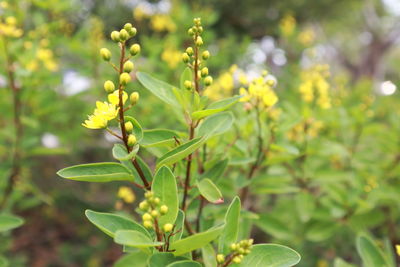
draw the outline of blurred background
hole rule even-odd
[[[0,189],[5,192],[8,178],[16,168],[13,150],[19,149],[18,177],[12,197],[2,208],[25,218],[25,224],[11,233],[0,235],[0,252],[8,258],[12,266],[111,266],[122,254],[121,249],[89,223],[83,215],[84,210],[89,208],[101,211],[126,210],[137,205],[134,198],[126,201],[117,195],[123,183],[93,184],[66,181],[55,175],[58,169],[74,164],[109,161],[114,140],[102,132],[85,129],[81,124],[91,111],[96,100],[105,98],[103,80],[115,78],[112,69],[99,57],[99,49],[105,46],[117,55],[116,46],[110,41],[109,33],[130,22],[139,30],[135,40],[142,46],[142,54],[135,61],[135,69],[152,73],[158,78],[177,85],[184,66],[180,57],[189,41],[187,31],[194,17],[201,17],[205,31],[203,39],[212,55],[208,65],[215,84],[206,94],[213,100],[239,92],[237,68],[249,79],[256,77],[266,68],[277,79],[277,90],[283,109],[296,113],[290,105],[295,106],[299,99],[298,88],[308,68],[318,64],[329,65],[332,91],[332,105],[341,107],[323,114],[328,127],[321,133],[322,139],[332,140],[324,155],[329,166],[322,166],[325,176],[342,181],[350,174],[339,168],[346,160],[349,146],[360,146],[361,153],[351,174],[355,183],[347,182],[326,191],[331,197],[321,203],[330,207],[329,213],[318,215],[336,219],[334,224],[318,224],[311,234],[303,234],[307,230],[286,205],[293,207],[295,202],[290,202],[291,189],[286,184],[274,190],[260,190],[259,194],[266,195],[273,201],[281,195],[290,195],[286,202],[267,209],[279,220],[262,224],[255,233],[266,242],[276,242],[290,246],[301,253],[304,258],[299,266],[332,266],[338,256],[359,267],[360,261],[355,250],[354,227],[371,230],[378,238],[389,237],[392,244],[397,242],[399,211],[398,169],[400,140],[398,83],[400,52],[400,0],[245,0],[194,1],[172,0],[151,1],[131,0],[11,0],[0,2],[0,35],[2,42],[0,59]],[[138,82],[132,88],[140,92],[142,101],[134,113],[144,128],[165,128],[184,130],[165,110],[166,106],[142,88]],[[364,217],[356,218],[359,225],[345,227],[335,232],[331,226],[341,225],[343,218],[351,215],[342,212],[333,201],[352,195],[356,186],[362,196],[381,184],[380,177],[391,176],[382,182],[380,195],[369,202],[364,198],[345,200],[350,205],[361,202],[369,207]],[[12,86],[8,71],[11,67],[15,76],[14,86],[20,89],[20,129],[15,125]],[[332,141],[336,135],[343,135],[343,147]],[[292,123],[281,131],[289,131]]]

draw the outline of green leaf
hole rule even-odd
[[[207,109],[193,112],[191,115],[192,119],[197,120],[226,110],[236,103],[238,102],[241,97],[242,96],[235,96],[233,97],[214,102],[207,107]]]
[[[116,267],[133,267],[131,266],[140,267],[146,267],[148,266],[147,263],[149,257],[150,256],[145,253],[141,251],[136,251],[138,252],[135,252],[125,255],[118,260],[113,266]]]
[[[301,221],[305,222],[309,221],[314,211],[315,207],[315,202],[314,198],[311,193],[307,192],[300,192],[295,196],[295,201],[297,212]]]
[[[161,199],[161,203],[168,206],[168,212],[164,215],[159,218],[159,223],[161,227],[165,224],[168,223],[174,224],[177,217],[179,208],[178,191],[175,176],[167,166],[162,166],[157,172],[154,177],[152,185],[152,190],[156,196],[157,196]]]
[[[178,261],[187,260],[187,258],[180,256],[175,256],[171,253],[154,253],[150,258],[148,263],[149,263],[148,267],[163,267],[167,266],[167,265]]]
[[[207,200],[212,203],[218,204],[223,203],[223,197],[221,192],[218,188],[210,179],[206,178],[200,181],[196,181],[196,183],[201,195]]]
[[[9,266],[9,262],[8,261],[4,256],[0,255],[0,267],[7,267]]]
[[[96,182],[124,181],[133,181],[134,177],[127,168],[122,165],[118,163],[108,162],[103,163],[94,163],[78,165],[73,166],[62,169],[57,172],[58,175],[64,178],[77,181]]]
[[[134,247],[141,248],[152,247],[159,246],[164,244],[163,242],[159,242],[153,241],[150,237],[146,235],[141,232],[133,230],[117,230],[115,234],[114,241],[118,244]]]
[[[291,232],[287,225],[287,224],[284,223],[268,215],[264,214],[260,216],[260,219],[255,221],[255,224],[262,230],[276,238],[287,240],[291,238]]]
[[[175,87],[171,85],[157,79],[146,73],[142,72],[137,72],[136,76],[141,84],[152,93],[157,97],[168,104],[175,107],[180,107],[178,102],[173,92],[173,88],[175,88]]]
[[[199,127],[198,131],[198,135],[203,136],[208,139],[209,138],[216,135],[221,134],[229,130],[231,127],[233,123],[234,118],[231,112],[224,112],[222,113],[216,114],[211,116],[204,120],[204,121]]]
[[[179,210],[178,215],[175,222],[175,230],[181,230],[170,238],[172,243],[177,241],[180,240],[184,231],[183,230],[184,225],[185,213],[181,210]]]
[[[216,227],[215,227],[208,230],[204,232],[198,233],[185,238],[171,244],[170,247],[171,250],[175,250],[173,255],[182,255],[188,252],[201,248],[215,239],[220,235],[223,229],[224,225]]]
[[[163,165],[167,165],[175,163],[191,154],[202,145],[205,141],[205,139],[199,137],[177,147],[163,155],[162,157],[158,159],[157,168],[158,168]]]
[[[182,73],[180,77],[180,87],[182,90],[183,91],[189,91],[185,88],[184,83],[187,80],[191,81],[193,80],[193,76],[192,71],[189,67],[186,67],[184,71]]]
[[[344,259],[339,258],[335,258],[334,263],[334,267],[355,267],[357,266],[348,263],[343,260]]]
[[[363,266],[368,267],[388,267],[390,266],[388,262],[386,260],[383,252],[376,244],[373,240],[366,235],[364,234],[360,234],[357,238],[356,244],[357,250],[362,260],[363,264]]]
[[[118,160],[123,161],[125,161],[133,159],[136,155],[139,149],[139,145],[135,145],[130,153],[128,153],[125,146],[121,144],[114,144],[112,151],[113,157]]]
[[[85,210],[85,214],[89,221],[102,231],[108,235],[114,238],[116,231],[121,230],[133,230],[141,232],[150,238],[151,236],[149,232],[141,225],[129,219],[116,214],[108,213],[97,212],[90,210]]]
[[[6,214],[0,214],[0,232],[3,232],[11,230],[16,228],[20,226],[24,223],[24,220],[18,216]]]
[[[134,118],[130,116],[124,116],[125,122],[131,122],[133,124],[133,128],[132,132],[135,136],[138,143],[140,143],[143,137],[143,130],[141,126],[138,121]]]
[[[183,260],[185,261],[180,261],[172,263],[166,266],[169,267],[202,267],[202,265],[198,262],[190,260]]]
[[[179,136],[175,131],[164,129],[155,129],[151,130],[145,130],[144,132],[144,136],[141,142],[141,146],[146,147],[154,147],[166,145],[172,145],[176,142],[175,141],[174,137],[179,137]]]
[[[207,169],[200,177],[200,180],[206,178],[208,178],[214,181],[218,181],[220,179],[224,172],[228,164],[229,160],[227,159],[223,159],[214,164],[211,168]]]
[[[296,265],[301,260],[301,256],[297,252],[290,248],[285,246],[273,244],[259,244],[253,246],[249,255],[245,256],[242,262],[237,266],[244,267],[267,267],[290,267]]]
[[[225,226],[219,240],[219,251],[224,254],[228,254],[227,253],[231,244],[236,242],[237,240],[238,235],[239,231],[239,221],[240,217],[241,203],[239,197],[236,196],[232,201],[225,215]]]
[[[331,222],[313,222],[308,228],[305,235],[308,240],[316,242],[320,242],[325,240],[333,236],[338,227],[337,225]]]
[[[212,245],[210,244],[208,244],[201,248],[201,249],[203,260],[205,267],[217,267],[216,256],[215,251]]]

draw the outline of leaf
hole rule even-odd
[[[188,252],[201,248],[215,239],[220,235],[223,229],[224,225],[216,227],[215,227],[208,230],[204,232],[198,233],[185,238],[171,244],[170,247],[171,250],[175,250],[173,255],[182,255]]]
[[[0,232],[3,232],[11,230],[16,228],[20,226],[24,223],[24,220],[18,216],[6,214],[0,214]]]
[[[208,178],[216,182],[217,181],[220,179],[224,172],[228,164],[229,160],[228,159],[224,159],[219,161],[210,168],[208,169],[201,175],[200,180],[206,178]]]
[[[118,244],[134,247],[141,248],[152,247],[159,246],[164,244],[163,242],[159,242],[153,241],[150,237],[146,235],[141,232],[133,230],[117,230],[115,234],[114,241]]]
[[[4,256],[0,255],[0,267],[7,267],[9,266],[9,262],[8,261]]]
[[[189,67],[186,67],[184,71],[182,73],[180,77],[180,87],[182,90],[183,91],[189,91],[185,88],[184,83],[187,80],[191,81],[193,80],[193,76],[192,71]]]
[[[207,107],[207,109],[202,110],[193,112],[191,115],[192,119],[197,120],[226,110],[238,102],[241,97],[242,96],[235,96],[233,97],[214,102]]]
[[[362,260],[363,264],[363,266],[368,267],[388,267],[390,266],[388,262],[386,260],[384,254],[381,249],[377,246],[373,240],[366,235],[365,234],[361,234],[357,236],[356,244],[357,250]]]
[[[216,114],[211,116],[204,120],[204,121],[199,127],[198,131],[198,135],[203,136],[208,139],[209,138],[216,135],[221,134],[229,130],[231,127],[233,123],[234,118],[231,112],[224,112],[222,113]]]
[[[171,253],[157,253],[159,252],[155,253],[150,257],[148,263],[150,264],[147,266],[152,267],[164,267],[174,262],[185,260],[187,260],[187,258],[179,256],[175,256]]]
[[[240,217],[241,203],[240,198],[236,196],[232,201],[225,215],[225,226],[219,240],[219,249],[220,253],[227,254],[229,247],[231,244],[236,242],[237,240],[238,235],[239,231],[239,221]]]
[[[329,238],[332,236],[338,227],[337,225],[332,223],[333,222],[313,222],[308,228],[305,235],[308,240],[316,242],[320,242]]]
[[[216,256],[213,246],[210,244],[208,244],[201,248],[202,256],[205,267],[217,267]]]
[[[152,93],[160,99],[170,105],[175,107],[179,107],[179,104],[173,92],[173,90],[174,86],[171,85],[157,79],[146,73],[142,72],[137,72],[136,76],[141,84]]]
[[[135,145],[132,149],[132,150],[128,155],[128,153],[125,146],[121,144],[114,144],[112,151],[113,157],[116,159],[121,161],[125,161],[133,159],[136,155],[139,149],[139,145]]]
[[[167,166],[162,166],[157,172],[154,177],[152,185],[152,190],[156,196],[157,196],[161,199],[161,203],[168,206],[168,212],[164,215],[159,218],[159,223],[161,227],[165,224],[168,223],[174,224],[177,217],[179,208],[178,191],[175,177],[171,171]]]
[[[313,213],[315,208],[315,204],[314,197],[308,192],[300,192],[295,196],[295,201],[297,212],[301,221],[305,222],[309,221]]]
[[[288,267],[296,265],[301,259],[301,256],[297,252],[290,248],[285,246],[274,244],[258,244],[253,246],[249,255],[245,256],[243,260],[238,266],[243,267],[267,267]]]
[[[163,165],[166,165],[175,163],[191,154],[202,145],[205,141],[205,139],[199,137],[177,147],[163,155],[162,157],[158,159],[157,168],[158,168]]]
[[[164,129],[154,129],[152,130],[146,130],[145,129],[143,138],[141,142],[141,146],[146,147],[154,147],[166,145],[172,145],[176,142],[175,141],[174,137],[179,137],[179,136],[175,131]]]
[[[181,230],[170,238],[172,243],[177,241],[180,240],[184,231],[183,230],[184,225],[185,213],[181,210],[179,210],[178,215],[175,222],[175,230]]]
[[[202,267],[202,265],[198,262],[190,260],[183,260],[185,261],[180,261],[172,263],[166,266],[169,267]]]
[[[335,258],[334,263],[334,267],[355,267],[357,266],[348,263],[343,260],[344,259],[339,258]]]
[[[200,181],[196,181],[198,189],[199,189],[201,195],[210,202],[216,204],[224,203],[223,202],[223,197],[221,192],[218,188],[210,179],[206,178]]]
[[[140,267],[146,267],[148,266],[147,263],[149,256],[145,253],[141,251],[136,251],[138,252],[135,252],[125,255],[118,260],[113,266],[114,267],[133,267],[131,266]]]
[[[122,165],[118,163],[108,162],[103,163],[94,163],[77,165],[65,168],[58,171],[57,174],[62,177],[68,179],[77,181],[96,182],[124,181],[133,181],[134,178],[127,168]]]
[[[143,130],[141,126],[138,121],[134,118],[130,116],[124,116],[125,123],[126,122],[131,122],[133,124],[133,128],[132,132],[135,136],[138,143],[140,143],[143,137]]]
[[[85,210],[85,214],[89,221],[102,231],[108,235],[114,238],[116,231],[121,230],[133,230],[141,232],[150,238],[151,236],[149,232],[141,225],[129,219],[116,214],[108,213],[97,212],[90,210]]]
[[[268,215],[264,214],[260,216],[260,219],[255,221],[255,224],[262,230],[276,238],[287,240],[291,238],[291,232],[287,225],[287,224],[284,223]]]

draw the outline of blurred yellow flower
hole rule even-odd
[[[237,66],[236,65],[232,65],[228,71],[223,72],[220,76],[215,79],[212,84],[205,89],[204,94],[212,100],[219,100],[225,97],[231,96],[234,86],[234,79],[233,75],[237,68]]]
[[[15,17],[11,16],[7,17],[6,16],[5,22],[1,22],[0,20],[0,35],[3,35],[9,37],[13,37],[18,38],[22,36],[23,34],[23,30],[17,27],[16,28],[17,21]]]
[[[400,245],[396,245],[395,247],[396,249],[396,253],[399,257],[400,255]]]
[[[282,33],[285,37],[288,37],[292,35],[294,31],[296,26],[296,22],[295,18],[291,15],[287,14],[281,19],[280,24],[280,29]]]
[[[315,38],[315,33],[312,28],[308,28],[299,33],[298,37],[297,37],[299,42],[303,45],[305,46],[309,46],[310,45],[314,42]]]
[[[112,93],[108,95],[108,101],[112,104],[116,106],[120,105],[119,104],[119,91],[117,90]],[[128,95],[124,90],[122,96],[123,100],[123,104],[125,104],[125,103],[128,98]]]
[[[125,202],[128,203],[132,203],[134,202],[136,198],[134,193],[131,188],[125,186],[121,186],[118,191],[117,196]]]
[[[181,55],[182,55],[180,51],[172,47],[168,47],[163,51],[161,56],[162,60],[166,62],[170,68],[175,69],[181,61]]]
[[[157,32],[164,32],[162,31],[172,32],[176,31],[176,25],[173,21],[170,16],[163,14],[159,14],[151,16],[150,20],[150,24],[152,29]]]
[[[302,98],[305,102],[310,103],[314,101],[317,97],[316,104],[323,109],[327,109],[331,108],[331,99],[329,95],[329,90],[330,86],[326,78],[329,77],[329,65],[314,65],[314,66],[301,72],[301,83],[299,87],[299,90],[302,96]]]

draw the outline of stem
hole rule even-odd
[[[20,118],[21,112],[21,105],[20,92],[21,88],[17,86],[15,79],[13,65],[14,67],[14,63],[9,53],[7,43],[5,38],[3,38],[4,51],[6,59],[7,79],[13,95],[13,112],[14,117],[13,121],[15,132],[15,137],[14,150],[12,158],[12,166],[11,173],[8,179],[6,187],[4,192],[4,196],[0,203],[0,209],[4,208],[13,190],[15,184],[17,180],[20,173],[21,165],[20,167],[21,162],[20,147],[21,142],[23,133],[23,129]]]
[[[200,91],[198,75],[199,64],[198,59],[199,49],[195,42],[194,48],[195,46],[194,53],[195,60],[193,70],[194,68],[194,78],[195,90],[199,93]],[[196,41],[198,36],[198,33],[196,33],[194,39],[194,41]]]
[[[203,209],[206,203],[205,199],[203,198],[205,197],[200,196],[200,200],[198,214],[196,220],[196,231],[199,232],[200,232],[200,221],[202,214]]]
[[[190,154],[188,157],[187,161],[186,172],[186,176],[184,186],[184,191],[182,203],[182,211],[186,211],[187,206],[186,205],[187,198],[190,185],[191,167],[192,159],[192,155],[194,154]],[[193,122],[190,123],[189,132],[189,141],[193,139],[194,137],[194,129]]]
[[[120,83],[119,84],[119,119],[122,136],[122,140],[129,154],[129,151],[130,153],[132,148],[128,145],[128,137],[125,126],[124,112],[123,93],[124,86]],[[132,161],[132,162],[140,177],[144,185],[147,190],[150,190],[151,187],[149,182],[147,180],[139,164],[136,159],[135,157]],[[121,43],[121,54],[119,68],[119,74],[121,75],[123,72],[123,65],[125,61],[125,43]]]

